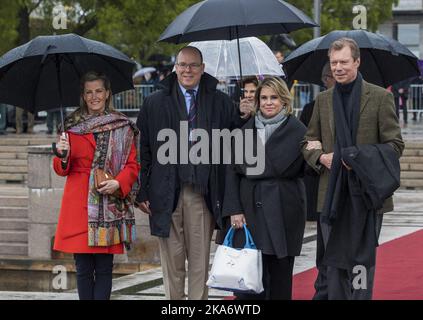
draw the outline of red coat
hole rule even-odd
[[[55,157],[53,161],[53,167],[56,173],[61,176],[67,176],[55,238],[54,246],[54,250],[70,253],[100,253],[119,254],[123,253],[123,244],[114,245],[107,247],[88,247],[88,215],[87,208],[89,181],[89,176],[96,146],[94,134],[78,135],[68,132],[71,149],[67,168],[63,170],[61,164],[61,160]],[[136,158],[136,153],[135,144],[133,144],[131,150],[128,160],[124,169],[115,177],[119,182],[122,193],[125,197],[129,193],[133,184],[137,178],[139,170],[139,165]]]

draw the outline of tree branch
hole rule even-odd
[[[89,31],[95,27],[96,27],[98,23],[98,19],[96,15],[95,15],[90,19],[88,19],[85,23],[77,25],[73,30],[72,32],[81,36],[83,36]]]
[[[32,5],[34,6],[29,5],[27,6],[28,10],[29,15],[30,14],[40,6],[40,5],[43,1],[44,0],[41,0],[37,1],[37,2]]]

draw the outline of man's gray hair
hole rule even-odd
[[[328,53],[329,57],[332,51],[337,51],[342,50],[345,46],[349,46],[351,50],[351,54],[354,61],[355,61],[360,58],[360,50],[358,45],[354,39],[343,37],[333,42],[329,48]]]

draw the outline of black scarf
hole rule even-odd
[[[362,82],[362,77],[359,72],[346,101],[346,105],[344,105],[342,96],[349,93],[343,91],[340,84],[336,83],[333,92],[333,109],[336,131],[336,136],[332,163],[329,180],[328,188],[322,213],[323,218],[326,222],[331,223],[337,218],[338,212],[341,204],[348,193],[347,186],[347,179],[348,173],[346,168],[342,165],[341,156],[341,150],[346,147],[356,145],[356,138],[357,134],[360,110]]]
[[[210,172],[210,164],[191,164],[188,156],[188,164],[181,164],[180,160],[181,155],[178,149],[179,160],[178,158],[178,173],[180,185],[185,184],[189,184],[193,186],[195,191],[196,192],[204,195],[208,193],[208,184]],[[178,137],[178,147],[180,144],[182,139],[188,139],[188,137],[181,136],[180,127],[180,121],[184,121],[188,122],[188,115],[185,100],[177,81],[175,81],[172,90],[172,95],[178,114],[177,116],[173,117],[176,121],[173,125]],[[206,104],[205,100],[206,92],[206,87],[200,84],[197,95],[197,105],[196,128],[207,130],[210,138],[211,136],[211,129],[210,110],[206,110]],[[211,142],[210,140],[209,145],[210,150],[209,154],[211,155]],[[196,146],[190,144],[188,150]],[[211,161],[209,156],[209,163]]]
[[[333,94],[333,107],[336,132],[336,139],[328,189],[322,213],[323,223],[331,223],[332,227],[325,250],[323,264],[343,269],[351,272],[356,265],[363,265],[369,268],[375,264],[375,249],[378,244],[376,235],[375,220],[375,211],[367,208],[359,189],[359,183],[354,171],[348,171],[343,165],[341,159],[341,153],[344,148],[356,145],[356,139],[359,122],[361,95],[363,81],[360,73],[357,78],[351,89],[348,99],[344,101],[339,83],[335,86]]]

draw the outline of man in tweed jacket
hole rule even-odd
[[[303,144],[303,153],[307,162],[314,170],[320,174],[317,211],[322,212],[324,205],[329,182],[335,146],[336,130],[338,124],[334,122],[334,90],[339,90],[340,103],[345,109],[346,116],[359,110],[358,125],[356,132],[356,145],[367,144],[388,144],[401,156],[404,146],[399,125],[392,94],[382,88],[361,80],[361,76],[358,70],[360,63],[360,51],[354,40],[348,38],[344,38],[333,42],[329,50],[329,58],[333,75],[337,83],[336,87],[323,92],[317,96],[312,117]],[[314,299],[371,299],[374,273],[374,266],[367,271],[367,289],[356,290],[353,286],[354,274],[350,271],[321,264],[332,227],[318,218],[317,264],[319,274],[315,284],[316,292]],[[393,210],[392,196],[385,201],[382,209],[377,212],[375,225],[378,238],[382,222],[383,213]],[[355,98],[357,102],[357,108],[351,107],[347,110],[348,101],[355,99],[351,97],[352,88],[357,81],[361,82],[360,88],[361,96]],[[342,164],[347,170],[351,169],[341,160]]]

